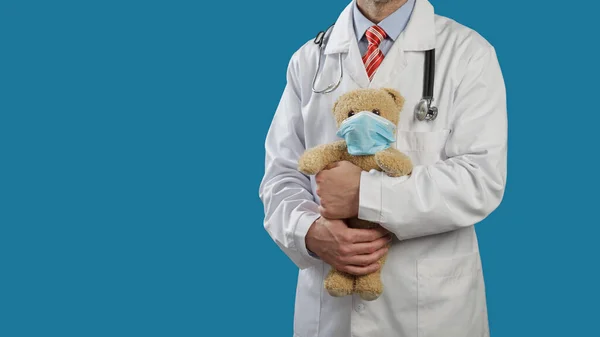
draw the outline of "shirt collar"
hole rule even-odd
[[[378,26],[383,29],[391,40],[395,41],[396,39],[405,28],[409,20],[415,4],[415,0],[408,0],[406,3],[379,23]],[[353,0],[353,17],[355,33],[358,40],[361,40],[369,27],[375,25],[361,13],[357,6],[356,0]]]

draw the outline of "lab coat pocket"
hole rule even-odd
[[[475,252],[464,255],[448,258],[430,258],[419,260],[417,264],[418,290],[418,337],[424,337],[481,337],[486,336],[485,321],[485,293],[483,289],[483,283],[479,253]]]
[[[397,137],[395,145],[397,149],[410,157],[414,165],[425,165],[432,164],[440,160],[446,160],[445,147],[446,141],[451,131],[448,128],[436,131],[419,132],[407,131],[397,131],[396,135]]]

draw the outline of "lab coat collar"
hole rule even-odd
[[[333,27],[330,35],[327,41],[324,53],[325,55],[348,52],[348,51],[353,38],[356,42],[356,38],[353,27],[353,17],[352,15],[353,1],[347,5],[338,18]]]
[[[401,34],[401,40],[400,38],[401,48],[405,51],[423,51],[435,48],[436,43],[435,18],[434,8],[428,0],[417,0],[411,17],[405,29]]]
[[[428,0],[417,0],[410,19],[405,29],[396,43],[401,43],[403,51],[422,51],[435,48],[435,19],[434,8]],[[342,12],[338,18],[334,26],[330,35],[324,52],[326,55],[331,54],[348,52],[351,43],[357,43],[353,25],[353,14],[352,12],[354,1],[351,1]]]

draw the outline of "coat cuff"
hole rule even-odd
[[[358,218],[364,220],[378,223],[381,221],[382,205],[382,177],[383,173],[372,169],[370,172],[363,171],[361,174],[359,192],[359,205]]]
[[[301,254],[305,262],[303,265],[300,265],[300,269],[305,269],[313,265],[317,262],[322,262],[317,256],[312,254],[308,250],[306,246],[305,238],[308,231],[312,224],[320,217],[320,213],[306,212],[299,220],[293,234],[294,236],[294,244],[296,248]]]

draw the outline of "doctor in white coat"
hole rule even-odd
[[[338,88],[330,93],[313,93],[312,84],[320,49],[311,39],[292,56],[287,73],[287,83],[266,138],[266,167],[259,194],[264,204],[266,230],[276,243],[299,268],[294,319],[294,337],[477,337],[489,335],[485,289],[475,225],[497,208],[503,197],[506,181],[507,147],[507,118],[505,86],[495,51],[492,45],[476,32],[448,18],[437,15],[428,0],[355,0],[348,5],[336,21],[326,45],[316,89],[324,88],[339,79],[339,56],[342,60],[344,75]],[[331,111],[334,101],[347,90],[390,87],[399,91],[406,99],[397,128],[394,146],[411,158],[415,167],[410,177],[393,178],[378,172],[365,172],[347,162],[341,162],[335,167],[321,172],[317,177],[304,175],[297,170],[298,157],[308,148],[338,140],[336,123]],[[331,297],[322,286],[330,266],[359,275],[378,269],[377,262],[389,237],[392,241],[382,273],[384,292],[376,301],[364,301],[359,296]],[[425,51],[434,48],[436,52],[434,97],[439,113],[434,121],[418,121],[412,112],[422,96]],[[370,47],[377,47],[384,56],[372,78],[368,77],[362,57]],[[370,230],[349,229],[341,219],[352,216],[379,223],[381,228]],[[378,46],[371,46],[364,33],[375,24],[387,34]]]

